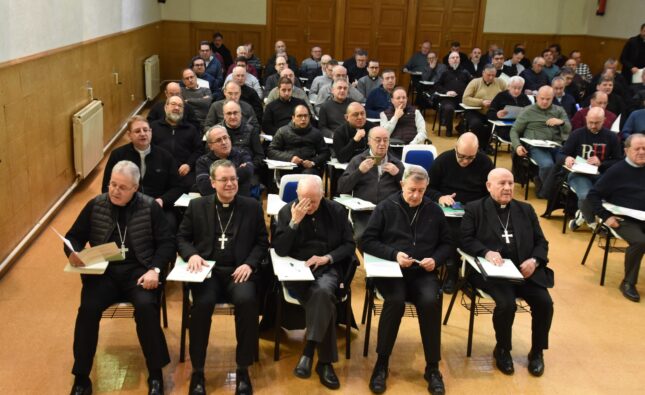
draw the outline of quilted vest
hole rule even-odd
[[[415,108],[411,106],[407,106],[405,109],[405,114],[398,120],[395,128],[390,137],[402,140],[405,144],[409,144],[417,135],[417,131],[415,121]],[[392,106],[383,112],[386,114],[388,120],[392,118],[394,114],[394,109]]]

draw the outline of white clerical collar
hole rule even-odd
[[[635,163],[632,161],[627,157],[626,156],[625,161],[632,167],[637,168],[641,168],[645,167],[645,166],[640,166]]]

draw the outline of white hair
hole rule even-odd
[[[132,181],[134,185],[139,185],[140,175],[140,170],[138,166],[134,163],[127,160],[123,160],[116,163],[112,169],[111,174],[119,173],[128,176]]]

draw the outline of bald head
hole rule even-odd
[[[487,178],[488,182],[501,178],[510,176],[512,179],[513,175],[512,172],[505,168],[496,168],[492,170],[489,173]]]
[[[169,98],[173,96],[181,96],[181,88],[179,84],[175,82],[171,82],[166,85],[165,93],[167,98]]]
[[[347,69],[343,66],[339,65],[337,65],[333,67],[332,72],[332,78],[333,80],[342,79],[346,79],[347,77]]]
[[[542,109],[546,109],[550,107],[552,103],[554,96],[554,89],[550,86],[542,86],[538,91],[536,99],[536,103],[538,107]]]
[[[477,136],[472,132],[468,132],[461,135],[457,141],[455,149],[456,160],[460,167],[464,168],[469,166],[476,158],[478,150],[479,145]]]
[[[592,133],[598,133],[602,129],[605,117],[605,112],[603,108],[599,107],[592,107],[588,112],[585,118],[586,122],[587,129]]]

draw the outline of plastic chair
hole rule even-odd
[[[616,250],[620,250],[615,247],[611,247],[611,240],[612,236],[615,240],[624,240],[616,233],[614,229],[610,227],[599,221],[592,234],[590,241],[588,245],[581,263],[581,265],[585,265],[588,255],[593,244],[594,240],[598,234],[600,234],[599,245],[602,246],[602,241],[603,236],[605,239],[603,259],[600,282],[600,286],[604,286],[608,256],[610,249],[613,248]]]
[[[403,147],[402,158],[402,162],[421,166],[429,172],[430,168],[434,161],[437,156],[437,150],[435,146],[430,144],[426,145],[414,144],[416,145],[406,145]]]
[[[279,196],[284,202],[289,203],[297,198],[297,194],[296,191],[299,180],[309,177],[312,177],[312,175],[306,174],[286,174],[281,177],[279,185]]]

